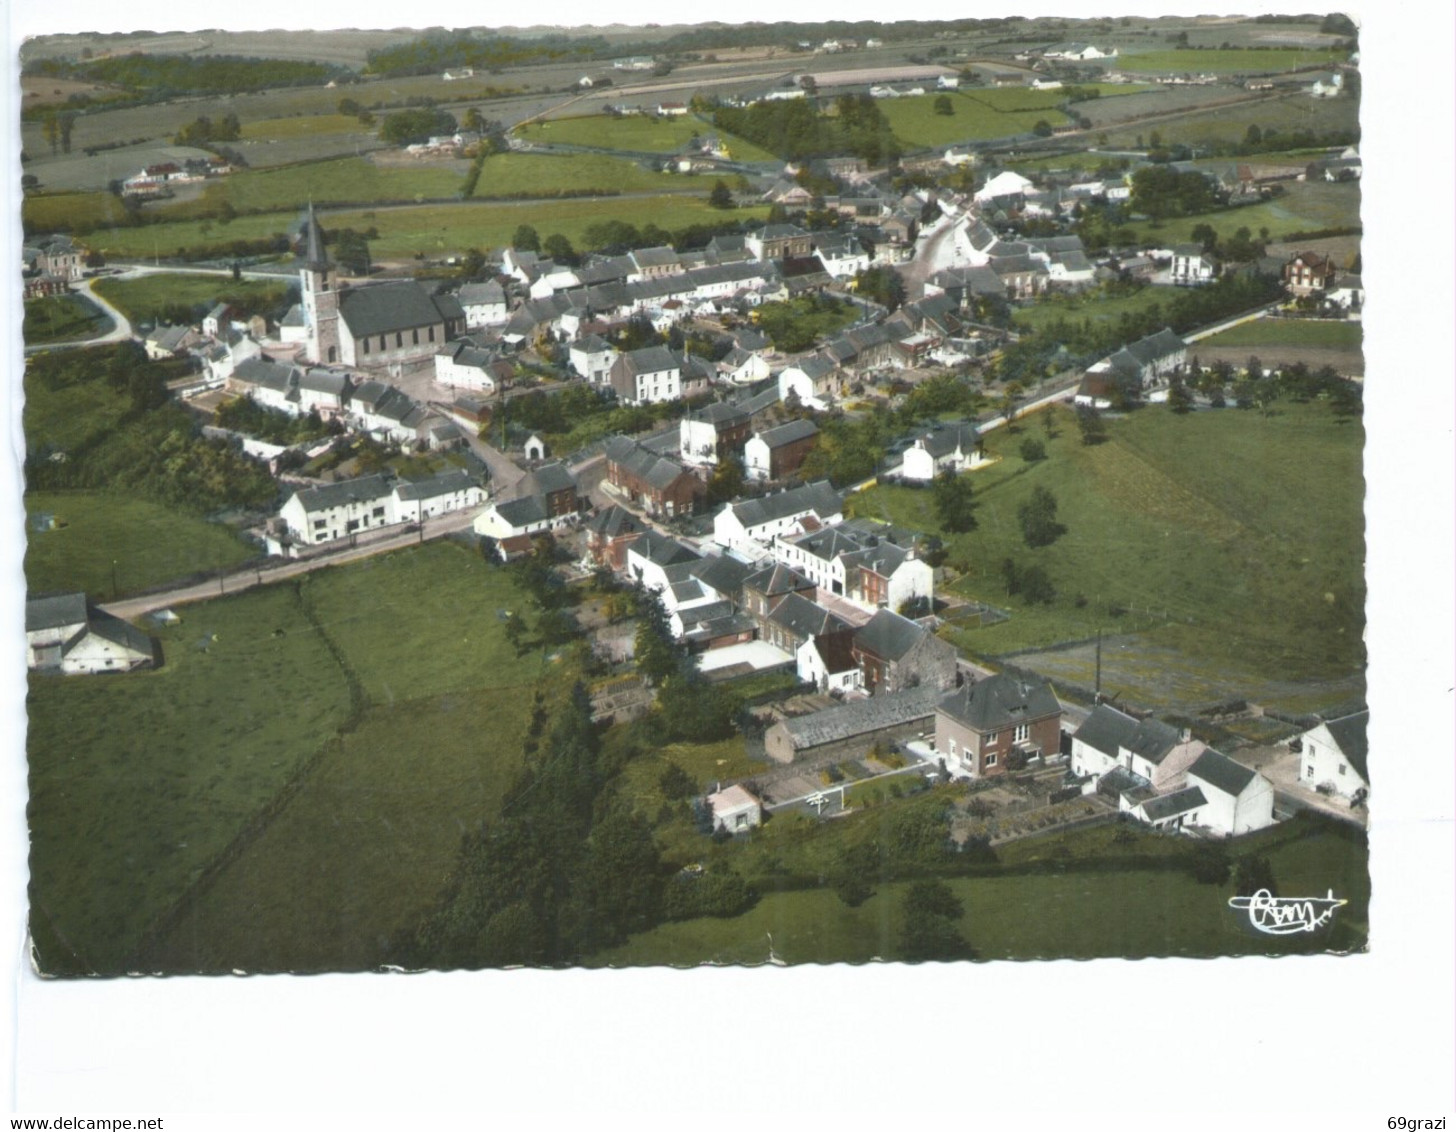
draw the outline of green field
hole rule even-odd
[[[630,161],[603,154],[554,155],[507,153],[486,158],[473,199],[505,198],[587,193],[670,192],[683,191],[710,192],[718,178],[711,176],[685,175],[650,171]]]
[[[1059,849],[1068,860],[1099,856],[1106,869],[987,875],[946,881],[967,909],[959,927],[981,959],[1002,959],[1244,955],[1362,948],[1368,932],[1368,854],[1363,837],[1322,826],[1275,828],[1228,844],[1231,855],[1254,851],[1267,854],[1282,893],[1320,895],[1330,890],[1350,901],[1328,932],[1289,944],[1247,930],[1227,904],[1233,885],[1200,885],[1187,872],[1154,866],[1147,858],[1189,852],[1189,841],[1138,831],[1127,847],[1110,845],[1107,827],[1014,843],[1001,852],[1007,865]],[[901,902],[907,883],[878,884],[876,894],[856,909],[848,907],[828,888],[768,891],[753,909],[733,919],[700,919],[665,925],[590,959],[593,966],[757,964],[767,962],[770,933],[776,957],[788,963],[862,962],[900,958]],[[1142,859],[1119,866],[1116,857],[1123,850]]]
[[[242,171],[207,184],[200,201],[161,210],[163,216],[170,213],[195,214],[198,209],[215,209],[227,201],[238,211],[265,211],[303,208],[311,199],[315,204],[344,203],[401,202],[458,198],[463,183],[463,163],[455,167],[436,164],[398,167],[380,166],[363,157],[344,157],[266,169]]]
[[[263,140],[276,138],[325,137],[346,134],[358,134],[372,138],[378,133],[376,128],[360,126],[357,116],[337,114],[303,114],[294,116],[255,120],[243,123],[241,133],[242,140]]]
[[[1033,305],[1016,309],[1013,314],[1013,324],[1018,330],[1035,331],[1062,319],[1072,322],[1090,320],[1094,322],[1113,321],[1125,313],[1134,314],[1142,313],[1154,305],[1169,306],[1179,293],[1175,287],[1149,285],[1132,294],[1111,296],[1089,293],[1059,296],[1054,291]]]
[[[256,305],[264,309],[280,306],[287,297],[291,283],[286,281],[234,280],[227,274],[209,275],[158,273],[131,279],[108,278],[97,280],[95,291],[119,309],[132,322],[156,320],[163,317],[168,309],[179,305],[191,307],[210,306],[224,300],[242,305]]]
[[[75,230],[125,222],[127,214],[120,197],[108,192],[31,193],[24,194],[22,205],[22,215],[27,231],[43,232]]]
[[[303,618],[291,588],[273,587],[184,609],[180,626],[147,629],[161,640],[164,662],[159,670],[107,677],[32,677],[28,700],[29,730],[32,923],[43,971],[124,971],[142,935],[344,721],[349,700],[345,677]]]
[[[1348,53],[1339,49],[1289,48],[1166,50],[1141,52],[1130,50],[1119,58],[1120,69],[1136,73],[1146,72],[1167,73],[1263,74],[1334,65],[1345,60]]]
[[[1245,323],[1199,342],[1199,346],[1240,348],[1247,347],[1282,346],[1359,350],[1362,343],[1362,328],[1360,323],[1323,320],[1261,319]]]
[[[464,546],[437,543],[306,576],[308,580],[179,608],[183,624],[158,631],[166,661],[159,670],[109,679],[35,679],[31,685],[35,902],[51,926],[43,954],[68,971],[67,948],[86,966],[111,971],[133,954],[148,926],[180,897],[245,823],[268,805],[294,770],[318,752],[320,760],[291,799],[147,947],[147,969],[355,968],[376,962],[384,935],[411,922],[435,897],[464,831],[492,814],[519,768],[532,684],[569,678],[570,663],[518,656],[506,645],[499,610],[521,606],[509,577]],[[342,732],[353,682],[361,715]]]
[[[641,153],[671,153],[681,149],[696,135],[716,134],[727,146],[729,155],[733,160],[752,162],[773,162],[777,160],[773,155],[745,140],[718,129],[709,122],[694,115],[660,118],[641,115],[614,116],[591,115],[528,123],[515,131],[525,141],[574,145]]]
[[[1202,700],[1242,695],[1245,680],[1344,679],[1361,671],[1364,592],[1362,430],[1358,423],[1338,422],[1325,404],[1278,404],[1272,416],[1232,409],[1177,416],[1157,405],[1110,423],[1107,443],[1083,446],[1070,413],[1059,409],[1057,439],[1048,441],[1038,419],[1024,422],[1021,434],[989,433],[987,449],[1002,460],[971,476],[979,495],[978,530],[947,537],[950,565],[963,573],[952,590],[1013,611],[1010,620],[992,627],[951,631],[954,641],[973,654],[988,655],[1158,626],[1150,642],[1224,673]],[[938,530],[930,492],[880,486],[853,498],[854,510],[926,532]],[[1022,539],[1016,509],[1040,485],[1054,494],[1066,532],[1049,547],[1029,551]],[[1007,595],[999,566],[1006,557],[1044,567],[1058,593],[1052,605],[1028,607]],[[1027,435],[1044,441],[1049,459],[1027,466],[1017,451]]]
[[[322,216],[322,223],[329,228],[377,229],[381,235],[369,245],[376,259],[447,255],[468,250],[508,246],[517,227],[523,223],[534,225],[543,237],[558,232],[577,243],[586,227],[614,218],[641,226],[651,223],[670,229],[735,220],[763,219],[768,211],[767,206],[740,209],[727,213],[710,208],[704,197],[664,196],[499,203],[471,203],[343,210]],[[284,234],[297,218],[297,211],[290,211],[238,217],[226,224],[213,221],[182,221],[93,233],[82,242],[113,257],[145,257],[211,249],[222,253],[233,240],[263,239]]]
[[[1359,183],[1290,182],[1283,194],[1263,202],[1204,214],[1167,220],[1157,224],[1136,220],[1132,225],[1143,239],[1155,239],[1166,245],[1192,241],[1192,230],[1203,223],[1211,226],[1222,239],[1228,239],[1241,227],[1247,227],[1256,237],[1262,228],[1268,228],[1272,242],[1294,232],[1354,227],[1361,225]]]
[[[1312,131],[1316,134],[1339,130],[1356,130],[1359,126],[1359,102],[1353,98],[1315,99],[1302,93],[1286,97],[1254,99],[1237,104],[1202,110],[1192,107],[1183,115],[1151,123],[1111,124],[1103,127],[1109,148],[1141,147],[1156,129],[1165,144],[1202,145],[1217,142],[1235,144],[1242,142],[1250,125],[1258,125],[1261,131],[1275,130],[1289,135],[1295,130]]]
[[[27,344],[54,343],[86,339],[107,334],[115,327],[111,318],[87,298],[78,294],[64,294],[26,300],[24,311],[23,339]]]
[[[84,591],[96,600],[109,600],[199,572],[235,565],[258,553],[228,528],[162,505],[125,496],[99,492],[32,492],[25,496],[26,515],[51,514],[63,525],[53,531],[28,530],[25,563],[27,589],[33,593]]]
[[[935,114],[936,95],[878,100],[877,105],[891,125],[893,133],[909,146],[936,147],[959,142],[981,140],[1032,132],[1038,122],[1043,121],[1054,127],[1066,124],[1069,120],[1056,106],[1066,98],[1060,91],[1004,90],[953,91],[948,96],[955,111],[952,115]]]

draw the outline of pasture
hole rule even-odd
[[[459,196],[467,163],[463,161],[432,162],[403,165],[382,165],[363,157],[343,157],[266,169],[242,171],[207,184],[198,206],[212,211],[226,202],[239,211],[268,211],[303,208],[311,199],[316,205],[381,203],[452,199]],[[184,205],[177,208],[184,213],[193,210]]]
[[[248,309],[269,310],[280,307],[288,298],[294,283],[288,279],[273,281],[250,279],[234,280],[228,275],[199,275],[183,273],[160,273],[131,278],[103,278],[94,283],[96,292],[115,306],[132,322],[153,322],[165,317],[169,310],[181,306],[193,308],[210,307],[222,300]]]
[[[316,632],[303,620],[292,588],[270,587],[184,609],[181,625],[146,629],[160,640],[165,661],[160,669],[101,678],[32,676],[27,704],[29,720],[31,909],[42,971],[124,973],[142,936],[343,723],[350,705],[346,680]]]
[[[1016,329],[1034,332],[1060,320],[1078,323],[1087,320],[1094,322],[1114,321],[1124,314],[1140,314],[1155,306],[1167,307],[1179,292],[1175,287],[1148,285],[1129,295],[1108,295],[1096,292],[1049,293],[1033,304],[1015,309],[1012,322]]]
[[[1108,422],[1109,440],[1085,447],[1069,412],[1056,410],[1057,438],[1048,440],[1039,420],[1025,420],[1020,435],[997,429],[987,437],[988,451],[1002,460],[970,475],[979,500],[977,530],[946,537],[955,593],[1012,610],[1011,620],[985,628],[947,630],[948,637],[972,655],[993,656],[1107,635],[1156,632],[1152,642],[1214,674],[1195,691],[1198,703],[1244,694],[1245,682],[1268,678],[1286,684],[1358,676],[1363,664],[1364,586],[1362,430],[1358,422],[1338,422],[1325,404],[1278,404],[1270,416],[1234,409],[1203,411],[1180,417],[1159,405]],[[882,485],[853,497],[855,513],[887,518],[910,529],[939,532],[930,491]],[[1054,493],[1066,532],[1050,545],[1033,551],[1023,543],[1016,510],[1038,485]],[[1057,591],[1052,604],[1031,606],[1007,594],[1001,562],[1042,566]],[[1049,458],[1027,465],[1017,451],[1025,435],[1044,442]]]
[[[26,585],[30,593],[84,591],[97,601],[129,595],[187,575],[232,566],[253,556],[257,552],[226,527],[154,502],[103,492],[29,492],[24,499],[27,515],[52,514],[63,525],[53,530],[28,532],[25,561]]]
[[[714,127],[694,115],[667,117],[640,115],[613,116],[593,115],[552,119],[523,124],[515,131],[524,141],[575,145],[633,152],[672,153],[686,145],[694,135],[715,132]],[[752,160],[746,156],[739,159]]]
[[[982,140],[1032,132],[1040,120],[1054,127],[1066,124],[1069,119],[1056,107],[1066,97],[1055,91],[1037,91],[1013,89],[948,92],[954,114],[944,115],[935,112],[934,105],[939,95],[931,95],[878,100],[877,105],[890,123],[893,133],[908,145],[918,147],[937,147],[958,142]]]
[[[630,161],[605,154],[546,155],[542,154],[506,153],[485,158],[473,198],[478,200],[532,197],[548,197],[565,194],[596,193],[604,194],[650,192],[710,192],[718,178],[711,175],[686,175],[651,171]],[[726,179],[731,183],[735,178],[730,175]]]
[[[1358,182],[1337,183],[1312,181],[1286,183],[1281,194],[1260,202],[1207,213],[1155,222],[1137,221],[1132,225],[1144,239],[1157,239],[1163,246],[1192,241],[1192,230],[1203,223],[1211,226],[1222,239],[1228,239],[1241,227],[1247,227],[1255,237],[1266,227],[1272,242],[1296,232],[1360,226],[1361,196]]]
[[[23,336],[27,344],[56,343],[88,339],[109,333],[114,325],[111,318],[85,296],[70,293],[25,300]]]
[[[1242,348],[1276,346],[1352,350],[1359,351],[1362,341],[1361,323],[1324,320],[1306,320],[1286,318],[1266,318],[1247,322],[1200,341],[1197,346]]]
[[[1258,48],[1211,48],[1139,51],[1131,47],[1123,53],[1119,61],[1122,70],[1133,73],[1185,74],[1271,74],[1333,66],[1347,59],[1347,52],[1329,48],[1299,47],[1262,47]]]
[[[123,223],[128,219],[125,208],[120,198],[109,192],[27,192],[22,199],[22,219],[28,231],[42,232],[83,230]]]

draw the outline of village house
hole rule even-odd
[[[294,492],[280,510],[279,517],[286,527],[292,543],[311,546],[334,541],[356,534],[392,525],[397,521],[394,511],[395,500],[393,484],[385,475],[372,475],[301,489]]]
[[[769,555],[773,540],[778,536],[837,524],[843,520],[843,499],[825,480],[725,505],[714,517],[714,541],[752,561]]]
[[[780,400],[787,402],[792,395],[800,406],[818,411],[827,411],[836,399],[842,396],[850,378],[831,358],[820,355],[811,355],[784,369],[779,373],[778,386]]]
[[[880,609],[869,621],[855,631],[852,648],[853,655],[860,670],[864,689],[872,695],[898,692],[909,688],[924,687],[944,690],[956,683],[957,655],[953,646],[935,636],[930,630],[889,609]]]
[[[586,526],[588,552],[595,565],[606,566],[617,573],[624,573],[626,569],[626,553],[628,546],[647,530],[646,525],[629,511],[619,505],[612,505],[596,513]]]
[[[610,368],[610,381],[620,403],[632,405],[681,399],[683,392],[682,361],[664,346],[652,346],[620,354]]]
[[[967,421],[938,425],[916,436],[912,444],[904,451],[900,473],[902,479],[926,484],[945,472],[956,474],[986,464],[982,439],[979,432],[973,423]]]
[[[1098,704],[1073,735],[1070,768],[1073,775],[1097,779],[1118,767],[1130,773],[1160,795],[1183,785],[1188,768],[1207,749],[1205,744],[1193,738],[1186,729],[1180,730],[1151,717],[1140,720],[1107,704]]]
[[[533,536],[562,529],[573,524],[577,516],[575,511],[553,514],[546,498],[541,495],[527,495],[506,501],[492,503],[474,520],[473,529],[477,535],[495,540],[497,547],[496,553],[501,560],[508,561],[531,550]]]
[[[695,513],[706,496],[707,486],[704,481],[677,461],[641,445],[627,437],[613,436],[606,441],[607,482],[630,502],[656,517],[671,518]]]
[[[711,814],[711,820],[714,831],[725,831],[729,833],[743,832],[757,827],[762,824],[763,808],[761,802],[740,784],[734,784],[708,796],[706,802]]]
[[[714,466],[731,457],[741,458],[751,430],[750,414],[739,406],[728,402],[716,402],[687,413],[680,422],[679,456],[685,464],[696,466]]]
[[[494,393],[497,387],[492,367],[498,357],[494,351],[478,347],[469,339],[459,339],[444,346],[434,356],[435,380],[438,384],[488,394]]]
[[[853,630],[839,630],[817,635],[804,642],[796,652],[796,671],[800,682],[814,686],[821,692],[843,697],[853,693],[862,686],[862,674],[853,652]]]
[[[1323,722],[1299,736],[1300,761],[1299,780],[1304,787],[1336,794],[1353,802],[1366,800],[1369,794],[1368,753],[1367,731],[1370,712],[1366,710]]]
[[[1274,824],[1274,789],[1272,783],[1261,774],[1210,748],[1201,753],[1188,769],[1186,777],[1187,785],[1199,789],[1205,800],[1205,808],[1200,812],[1197,824],[1217,834],[1232,836],[1255,831]]]
[[[128,623],[93,606],[83,592],[30,599],[26,602],[27,665],[32,671],[71,675],[131,671],[155,666],[157,660],[157,650],[151,638]]]
[[[808,577],[819,589],[844,598],[868,612],[887,607],[897,611],[917,598],[929,602],[933,597],[933,570],[915,555],[913,545],[897,545],[891,539],[894,532],[880,532],[872,523],[856,520],[804,533],[777,536],[772,545],[774,558]]]
[[[1002,673],[959,687],[937,701],[935,724],[935,748],[952,773],[960,771],[977,778],[1003,774],[1036,759],[1059,754],[1061,706],[1050,684],[1042,678],[1025,678]]]
[[[572,341],[568,348],[569,363],[573,371],[595,388],[610,384],[611,369],[618,356],[618,351],[597,334],[590,334]]]
[[[1304,251],[1295,256],[1282,267],[1282,276],[1286,290],[1298,299],[1326,289],[1334,280],[1339,270],[1330,257],[1311,251]]]
[[[664,595],[664,607],[669,609],[672,601],[668,568],[682,564],[696,562],[702,557],[678,541],[649,529],[628,546],[626,552],[626,575],[629,581]]]
[[[1173,249],[1169,277],[1173,284],[1181,286],[1198,286],[1215,281],[1219,272],[1219,262],[1215,256],[1196,244],[1182,244]]]
[[[766,754],[776,762],[786,764],[797,761],[827,761],[841,756],[863,755],[877,743],[892,745],[900,741],[921,739],[933,733],[937,703],[943,693],[934,687],[919,687],[895,694],[866,698],[810,714],[781,720],[767,730],[764,737]]]
[[[813,237],[808,232],[794,224],[780,223],[766,225],[758,230],[745,235],[745,245],[751,254],[759,261],[806,257],[812,254]]]
[[[749,439],[744,447],[745,477],[752,481],[776,481],[786,479],[796,474],[807,455],[817,444],[819,431],[815,423],[808,419],[800,419],[763,430]]]
[[[467,329],[476,329],[503,324],[509,319],[509,308],[505,291],[498,280],[492,279],[482,283],[470,283],[463,286],[457,294],[457,300],[463,311]]]
[[[849,624],[800,592],[792,592],[777,600],[766,617],[759,620],[761,639],[792,656],[804,643],[815,636],[848,630]]]

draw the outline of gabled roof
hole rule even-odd
[[[838,368],[837,362],[833,359],[820,355],[813,355],[806,358],[800,359],[793,368],[797,368],[812,380],[817,380]]]
[[[604,538],[617,538],[625,535],[645,531],[646,527],[633,513],[618,505],[614,504],[594,515],[587,525],[587,530]]]
[[[1366,710],[1324,723],[1326,728],[1352,766],[1364,781],[1369,782],[1367,767],[1368,743],[1367,731],[1370,711]]]
[[[939,425],[916,437],[917,444],[928,452],[932,457],[939,459],[956,451],[969,452],[976,448],[979,436],[976,426],[969,422],[959,422]]]
[[[291,366],[283,365],[264,357],[253,357],[238,363],[234,369],[233,376],[235,380],[262,388],[284,393],[289,392],[299,384],[299,373]]]
[[[395,489],[396,497],[402,501],[424,500],[471,489],[478,486],[475,482],[464,470],[452,469],[420,481],[399,483]]]
[[[294,495],[308,513],[350,504],[370,502],[388,497],[393,491],[392,483],[387,476],[377,474],[301,489]]]
[[[939,711],[979,732],[986,733],[1060,714],[1061,706],[1049,683],[1044,680],[1025,680],[1001,673],[954,690],[939,702]]]
[[[638,538],[630,547],[630,553],[646,559],[656,565],[664,567],[685,562],[691,562],[700,557],[687,547],[673,539],[649,529]]]
[[[1097,705],[1073,735],[1074,740],[1081,741],[1111,758],[1116,758],[1120,750],[1133,735],[1137,728],[1138,720],[1103,702]]]
[[[772,608],[768,619],[800,637],[810,637],[830,632],[840,631],[849,628],[849,624],[798,592],[791,592],[784,597]]]
[[[1256,776],[1256,772],[1238,763],[1210,747],[1202,753],[1188,769],[1187,775],[1198,778],[1202,783],[1237,798]]]
[[[1150,717],[1139,722],[1136,729],[1123,745],[1133,753],[1155,765],[1160,764],[1170,752],[1184,741],[1179,730],[1159,720]]]
[[[726,595],[735,595],[740,592],[745,579],[750,572],[750,567],[734,558],[724,555],[710,555],[688,565],[691,573],[718,593]]]
[[[842,630],[817,635],[812,638],[812,645],[825,667],[826,672],[830,675],[851,671],[858,667],[853,655],[854,635],[852,631]]]
[[[681,361],[669,350],[663,346],[651,346],[621,354],[615,364],[622,366],[631,374],[662,372],[681,368]]]
[[[743,588],[771,598],[792,592],[798,592],[815,589],[814,584],[808,579],[784,564],[776,562],[774,564],[749,575],[743,580]]]
[[[726,402],[714,402],[689,412],[684,417],[690,421],[713,423],[719,430],[739,424],[746,423],[749,419],[749,414],[741,406]]]
[[[855,647],[886,661],[898,661],[931,634],[928,630],[908,619],[887,609],[879,609],[868,622],[855,632]]]
[[[564,464],[556,461],[542,466],[528,473],[521,481],[517,490],[517,494],[548,495],[561,491],[570,490],[575,492],[577,485],[576,481]]]
[[[464,316],[458,302],[453,296],[433,296],[415,281],[400,281],[353,287],[339,292],[339,309],[341,317],[355,338],[427,327],[441,323],[448,317],[459,318]]]
[[[1170,794],[1159,796],[1145,801],[1141,807],[1148,821],[1153,822],[1164,820],[1195,809],[1207,804],[1207,800],[1200,788],[1196,786],[1191,786]]]
[[[940,694],[937,689],[921,687],[896,693],[880,695],[800,717],[787,719],[780,724],[788,734],[794,747],[798,749],[826,744],[932,717]]]
[[[88,622],[89,604],[84,592],[76,593],[31,599],[26,602],[26,632],[34,632]]]
[[[310,367],[299,379],[299,388],[313,392],[343,396],[350,388],[350,378],[347,373]]]
[[[729,505],[734,514],[745,528],[752,528],[800,514],[813,513],[821,519],[843,512],[843,500],[826,479],[783,491]]]
[[[614,436],[605,441],[604,451],[608,461],[618,466],[637,479],[659,490],[666,490],[684,476],[692,476],[682,464],[667,456],[658,453],[626,437]]]
[[[781,425],[761,431],[754,437],[772,450],[817,435],[818,431],[817,425],[811,420],[805,418],[787,422]]]

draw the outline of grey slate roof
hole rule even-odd
[[[399,483],[394,491],[401,501],[424,500],[469,489],[478,485],[464,470],[452,469],[420,481]]]
[[[1137,728],[1138,720],[1107,704],[1097,704],[1072,737],[1115,759],[1121,747],[1131,739]]]
[[[644,531],[646,527],[633,513],[620,506],[614,504],[599,512],[587,524],[588,530],[605,538],[616,538],[631,533]]]
[[[89,603],[84,592],[69,594],[31,599],[26,602],[26,632],[32,632],[88,622]]]
[[[652,373],[680,369],[680,360],[664,346],[653,346],[627,352],[619,356],[617,364],[626,366],[628,372],[632,374]]]
[[[811,512],[821,518],[840,513],[844,507],[842,497],[832,489],[827,479],[787,490],[729,505],[740,522],[747,528],[761,525],[795,515]]]
[[[749,415],[741,406],[726,402],[714,402],[686,414],[686,420],[711,423],[720,429],[747,422]]]
[[[711,555],[704,557],[697,562],[689,564],[690,571],[702,581],[720,594],[735,595],[740,592],[745,579],[750,573],[750,567],[734,558],[724,555]]]
[[[1163,820],[1190,811],[1207,804],[1207,800],[1200,788],[1195,785],[1172,793],[1150,799],[1142,804],[1142,809],[1147,819],[1152,822]]]
[[[298,490],[296,496],[303,505],[307,513],[354,503],[365,503],[389,496],[393,490],[391,482],[386,476],[376,474]]]
[[[781,447],[817,434],[819,430],[813,421],[806,418],[792,421],[762,431],[756,434],[756,438],[772,449]]]
[[[607,459],[625,470],[638,479],[659,490],[666,490],[682,476],[688,473],[682,464],[669,457],[657,453],[626,437],[615,436],[607,439],[604,450]]]
[[[700,557],[687,547],[673,539],[650,529],[631,545],[631,552],[659,566],[665,567],[679,563],[691,562]]]
[[[1256,772],[1238,763],[1210,747],[1202,753],[1186,772],[1212,787],[1237,798],[1256,776]]]
[[[282,365],[261,356],[244,360],[235,367],[233,376],[236,380],[259,387],[285,393],[292,391],[299,383],[299,374],[292,366]]]
[[[1364,781],[1370,782],[1367,767],[1368,745],[1368,731],[1369,709],[1325,723],[1326,727],[1339,746],[1342,752]]]
[[[350,384],[350,376],[345,373],[323,369],[311,368],[304,372],[299,381],[299,388],[315,392],[342,396],[348,391]]]
[[[776,562],[774,564],[749,575],[743,580],[744,590],[752,590],[767,597],[773,597],[788,593],[814,589],[813,582],[784,564]]]
[[[933,457],[938,459],[955,452],[957,448],[966,453],[975,449],[979,435],[977,428],[971,422],[959,422],[939,425],[917,437],[922,447]]]
[[[855,645],[883,660],[892,661],[902,658],[930,634],[928,630],[914,622],[888,609],[879,609],[868,622],[855,632]]]
[[[951,717],[981,733],[995,732],[1017,724],[1030,722],[1060,713],[1061,706],[1049,683],[1044,680],[1032,682],[1001,673],[954,690],[940,701],[939,709]]]
[[[418,283],[411,281],[400,281],[350,288],[339,293],[339,309],[341,317],[356,338],[425,327],[442,323],[447,318],[463,318],[463,312],[454,296],[433,296]]]
[[[933,718],[939,691],[932,688],[916,688],[896,693],[880,695],[808,715],[784,720],[780,725],[785,729],[795,749],[804,749],[840,741],[871,732]]]
[[[825,633],[842,630],[849,627],[847,623],[830,612],[797,592],[792,592],[782,598],[769,614],[769,620],[784,627],[799,637],[810,637]]]
[[[1161,763],[1171,751],[1181,743],[1182,738],[1179,730],[1159,720],[1150,717],[1139,722],[1137,727],[1124,745],[1135,754],[1156,765]]]
[[[542,466],[528,473],[520,482],[517,494],[532,494],[547,495],[560,491],[570,490],[575,491],[577,487],[576,481],[564,464],[556,461]]]
[[[470,283],[462,286],[458,294],[458,300],[463,305],[482,305],[504,303],[505,299],[505,290],[497,280],[492,279],[482,283]]]
[[[551,516],[544,497],[532,495],[494,504],[498,515],[513,527],[523,527],[534,523],[547,521]]]

